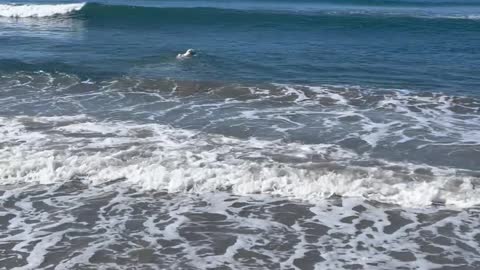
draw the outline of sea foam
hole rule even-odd
[[[434,174],[424,179],[414,174],[399,174],[386,168],[349,166],[348,161],[361,158],[354,153],[330,144],[309,145],[258,140],[243,140],[217,135],[212,135],[155,124],[135,124],[127,122],[102,122],[75,117],[67,119],[28,117],[12,119],[0,118],[0,132],[4,135],[1,143],[7,146],[0,150],[0,176],[3,184],[23,182],[34,182],[47,184],[66,181],[80,177],[95,185],[124,178],[124,183],[145,190],[162,190],[174,193],[206,193],[227,190],[237,195],[258,194],[268,194],[311,201],[316,201],[335,196],[354,197],[414,207],[421,207],[439,202],[460,207],[469,207],[480,203],[480,194],[475,188],[475,178],[458,176],[452,169],[431,168]],[[412,164],[396,164],[413,171],[420,165]],[[41,126],[44,131],[31,131],[30,125]]]
[[[81,10],[85,5],[85,3],[77,3],[73,4],[61,4],[49,5],[45,4],[39,5],[24,4],[26,5],[6,4],[0,4],[0,17],[24,18],[31,17],[50,17],[56,15],[68,14],[72,12]]]

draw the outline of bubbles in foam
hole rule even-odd
[[[409,209],[351,198],[325,200],[314,205],[265,195],[235,196],[225,192],[207,193],[203,195],[134,192],[118,183],[86,187],[78,179],[67,182],[44,186],[18,186],[0,195],[5,202],[0,208],[0,217],[5,225],[0,232],[0,244],[5,248],[0,260],[0,265],[10,269],[72,268],[119,269],[141,268],[146,269],[191,269],[220,268],[251,269],[262,268],[339,269],[352,267],[374,269],[417,268],[432,269],[442,267],[454,267],[472,269],[479,265],[478,252],[480,245],[477,234],[479,213],[473,209],[461,211],[431,208]]]
[[[0,4],[0,17],[14,17],[18,18],[35,17],[50,17],[56,15],[68,14],[74,11],[79,11],[84,7],[85,3],[77,3],[75,4],[56,4],[52,5],[44,4],[36,5],[38,4],[26,4],[22,5],[12,4]]]
[[[336,195],[358,197],[408,206],[423,206],[438,202],[463,207],[479,204],[480,194],[474,187],[477,180],[471,176],[457,176],[455,169],[430,168],[431,175],[416,174],[417,168],[429,168],[421,164],[377,162],[374,166],[361,164],[364,157],[335,145],[324,144],[310,145],[258,140],[243,140],[164,126],[156,124],[137,124],[125,122],[95,122],[84,116],[62,117],[26,117],[10,120],[2,118],[1,132],[5,134],[1,143],[6,146],[0,150],[0,177],[3,183],[33,182],[52,183],[81,177],[92,184],[96,185],[118,179],[123,179],[134,187],[149,190],[164,190],[170,192],[206,193],[224,190],[243,195],[261,193],[317,201]]]
[[[0,80],[9,98],[0,98],[2,109],[13,117],[2,117],[2,127],[1,172],[4,183],[27,182],[53,183],[81,176],[96,184],[124,178],[133,186],[145,189],[203,193],[212,191],[225,190],[238,194],[262,193],[319,201],[333,195],[361,197],[412,206],[442,203],[460,206],[471,206],[477,204],[480,127],[480,104],[477,98],[452,96],[436,93],[418,93],[401,90],[370,89],[361,87],[327,85],[317,86],[295,85],[233,85],[217,83],[146,79],[125,77],[104,81],[86,81],[71,74],[36,72],[1,75]],[[63,115],[67,112],[79,114],[72,116],[41,117],[15,116],[20,114],[37,115]]]

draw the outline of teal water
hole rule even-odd
[[[107,1],[88,4],[79,11],[72,14],[32,21],[27,19],[15,20],[3,18],[0,22],[2,27],[0,69],[5,72],[28,70],[63,71],[88,77],[129,75],[237,82],[247,81],[316,84],[324,83],[401,88],[412,90],[459,93],[476,95],[480,85],[478,77],[480,32],[480,5],[478,1],[405,1],[308,1],[292,4],[286,1],[275,2],[269,1],[140,1],[136,2]],[[177,65],[173,56],[189,48],[196,48],[200,53],[196,59],[187,65]]]

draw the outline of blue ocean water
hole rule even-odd
[[[195,0],[15,1],[0,1],[0,269],[469,269],[480,268],[480,0]],[[190,57],[176,57],[191,48],[197,53]]]
[[[479,59],[480,5],[477,1],[336,1],[261,1],[100,1],[87,4],[83,9],[68,16],[59,16],[37,21],[2,19],[2,46],[0,67],[2,71],[31,70],[66,71],[88,77],[95,76],[133,75],[153,77],[169,77],[198,80],[214,80],[234,82],[247,81],[316,84],[322,83],[360,85],[468,94],[476,95],[480,86],[478,73]],[[187,65],[172,67],[173,55],[190,47],[200,51],[199,57]],[[38,1],[38,3],[64,3],[52,1]]]

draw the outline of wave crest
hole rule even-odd
[[[388,19],[395,18],[402,23],[404,19],[418,19],[423,20],[427,19],[444,20],[459,20],[478,21],[480,17],[479,11],[475,7],[467,13],[444,12],[434,13],[428,11],[409,8],[400,10],[388,8],[384,9],[369,9],[361,6],[347,8],[339,6],[334,8],[322,6],[313,7],[306,9],[299,9],[294,6],[278,8],[274,6],[234,6],[210,5],[179,6],[175,5],[171,6],[112,5],[93,2],[85,2],[70,4],[0,4],[0,17],[19,18],[40,18],[56,16],[69,15],[75,12],[79,12],[81,17],[88,19],[107,18],[113,20],[150,22],[158,20],[179,23],[188,23],[191,19],[196,23],[216,23],[220,20],[226,22],[240,22],[244,23],[253,22],[257,23],[262,22],[281,24],[286,23],[298,22],[309,25],[322,24],[326,22],[345,21],[358,25],[358,20],[372,20],[372,24],[378,25],[378,19]]]
[[[87,3],[77,3],[75,4],[47,4],[37,5],[27,4],[23,5],[11,4],[0,4],[0,17],[22,18],[33,17],[49,17],[57,15],[62,15],[72,13],[72,12],[81,10]]]

